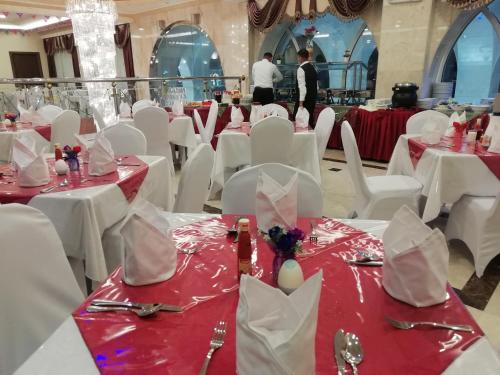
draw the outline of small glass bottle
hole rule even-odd
[[[482,125],[481,121],[481,117],[480,116],[477,120],[476,124],[474,125],[474,129],[475,129],[477,133],[476,140],[480,140],[483,133]]]
[[[62,159],[63,159],[63,156],[62,151],[60,145],[61,144],[55,144],[54,147],[54,153],[55,161]]]
[[[249,229],[249,219],[243,218],[238,221],[239,230],[237,251],[238,249],[238,278],[239,280],[242,274],[246,274],[251,275],[252,273],[251,254],[252,256],[251,239]]]

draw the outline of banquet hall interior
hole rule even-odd
[[[500,0],[9,0],[0,4],[0,374],[297,374],[500,374]]]

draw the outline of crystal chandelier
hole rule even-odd
[[[72,22],[75,43],[78,49],[83,78],[116,78],[116,71],[115,56],[116,52],[114,39],[115,27],[115,21],[117,16],[115,4],[110,0],[67,0],[67,12]],[[112,88],[111,83],[87,83],[89,102],[93,110],[98,110],[107,126],[116,123],[117,119],[111,94]]]

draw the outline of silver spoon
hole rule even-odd
[[[69,183],[69,182],[66,177],[59,185],[61,187],[67,186]]]
[[[346,333],[345,337],[345,341],[346,345],[345,349],[341,351],[343,357],[352,367],[354,375],[358,374],[357,368],[356,366],[362,362],[363,358],[363,351],[359,339],[355,334],[351,333]]]
[[[130,311],[134,313],[138,316],[142,318],[146,318],[151,317],[157,313],[161,308],[161,304],[155,304],[150,306],[144,306],[140,309],[136,309],[127,307],[114,307],[92,306],[88,306],[86,309],[87,312],[99,312],[120,311]]]

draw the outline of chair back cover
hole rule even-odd
[[[426,110],[413,115],[407,120],[406,127],[406,134],[417,134],[422,133],[423,126],[427,123],[434,123],[438,125],[442,135],[445,133],[448,127],[449,117],[443,113],[433,110]]]
[[[98,109],[94,105],[90,105],[90,107],[91,107],[94,120],[95,128],[96,126],[96,132],[98,132],[106,127],[106,123],[105,123],[103,118],[101,114]]]
[[[145,135],[147,142],[147,155],[161,156],[165,156],[168,160],[172,160],[172,153],[168,135],[169,129],[169,117],[167,111],[162,108],[150,106],[150,107],[143,108],[136,112],[134,116],[134,121],[135,127],[141,131]]]
[[[74,135],[80,133],[80,121],[81,123],[80,115],[76,112],[72,110],[64,110],[52,121],[51,130],[51,151],[53,148],[54,144],[60,144],[62,148],[66,145],[72,146],[74,142]]]
[[[147,143],[146,138],[142,132],[138,129],[126,124],[116,124],[111,126],[107,127],[102,130],[103,135],[108,139],[111,144],[112,148],[116,155],[145,155],[147,151]]]
[[[0,238],[2,239],[0,267],[0,374],[11,374],[44,342],[84,299],[83,295],[76,281],[66,256],[60,239],[51,221],[39,211],[29,206],[17,204],[0,205]]]
[[[59,107],[54,105],[48,104],[49,105],[45,105],[37,110],[37,113],[44,118],[47,122],[52,123],[55,118],[62,112],[63,112],[63,109]]]
[[[205,128],[206,135],[208,142],[211,142],[215,129],[216,123],[218,116],[218,103],[216,100],[212,100],[212,103],[210,107]]]
[[[333,128],[335,121],[335,111],[329,107],[322,110],[319,115],[317,119],[315,129],[314,129],[316,136],[318,151],[319,162],[321,163],[330,137],[331,132]]]
[[[200,136],[203,143],[210,143],[210,140],[208,139],[205,127],[197,109],[194,109],[193,114],[196,126],[197,126],[198,132]]]
[[[290,152],[292,145],[294,132],[293,131],[293,124],[287,119],[275,116],[270,116],[259,121],[250,129],[251,157],[251,166],[267,163],[276,163],[289,164],[290,160]]]
[[[257,183],[260,171],[264,172],[282,185],[286,185],[295,174],[298,173],[297,212],[298,216],[309,217],[321,217],[323,209],[323,196],[320,185],[309,173],[286,165],[275,163],[268,163],[255,166],[239,171],[230,178],[225,185],[222,194],[222,211],[226,214],[255,214]]]
[[[284,118],[289,119],[289,113],[287,109],[282,106],[278,104],[272,103],[264,105],[261,109],[260,112],[262,116],[267,115],[267,116],[275,114],[280,117]]]
[[[177,213],[202,213],[204,205],[208,197],[211,173],[214,163],[215,153],[210,144],[203,143],[199,145],[189,157],[182,170],[176,199],[173,211]]]
[[[342,122],[341,135],[344,150],[349,172],[355,189],[357,204],[358,207],[364,207],[370,199],[370,193],[364,173],[362,163],[359,152],[354,133],[350,124],[346,121]]]
[[[135,113],[139,111],[141,109],[153,106],[154,104],[154,102],[148,99],[143,99],[136,102],[132,105],[132,112],[135,116]]]

